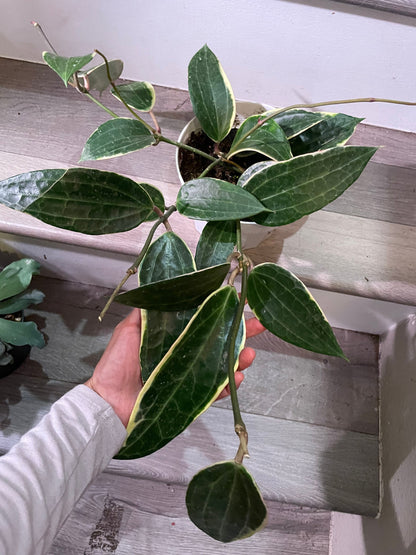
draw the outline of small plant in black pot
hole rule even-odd
[[[0,273],[0,377],[5,377],[18,367],[29,354],[31,346],[42,348],[45,344],[44,338],[34,322],[24,322],[23,311],[31,305],[41,303],[44,297],[43,293],[37,290],[26,291],[32,280],[33,274],[38,273],[40,264],[32,259],[25,258],[7,265]]]

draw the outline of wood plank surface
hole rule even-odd
[[[257,349],[257,359],[248,372],[247,394],[242,387],[242,408],[249,431],[252,458],[249,462],[267,499],[329,509],[335,509],[374,515],[378,509],[378,466],[376,341],[374,337],[356,333],[336,331],[341,342],[352,361],[352,368],[329,357],[322,357],[291,347],[282,348],[282,342],[276,342],[266,335],[251,344]],[[5,452],[47,412],[51,403],[72,387],[88,378],[104,348],[116,323],[124,315],[126,308],[115,305],[101,327],[97,322],[97,306],[105,289],[36,277],[34,284],[47,293],[46,301],[27,318],[36,320],[49,339],[47,347],[42,350],[33,349],[30,357],[19,370],[2,380],[0,399],[0,451]],[[230,410],[217,405],[207,411],[181,435],[159,452],[138,461],[113,461],[108,470],[113,473],[185,485],[194,473],[207,464],[233,457],[237,446]],[[276,361],[284,364],[284,372],[275,372]],[[336,374],[341,381],[338,385],[334,379]],[[272,387],[264,379],[272,380]],[[270,391],[264,394],[268,384]]]
[[[310,286],[406,304],[416,304],[415,240],[416,196],[414,185],[416,181],[416,134],[360,124],[352,143],[357,144],[383,145],[357,184],[325,210],[273,232],[270,241],[258,249],[258,257],[282,263]],[[83,142],[99,123],[107,119],[107,115],[72,89],[64,89],[58,77],[45,66],[0,58],[0,107],[2,119],[2,141],[0,145],[0,179],[31,169],[77,165]],[[116,252],[134,254],[143,243],[148,227],[112,236],[90,237],[54,229],[27,216],[0,207],[0,231],[85,246]],[[93,163],[92,166],[118,171],[142,181],[152,182],[162,190],[169,203],[174,202],[178,188],[174,150],[170,145],[162,145],[116,159]],[[176,139],[182,126],[193,116],[187,92],[158,87],[155,111],[168,137]],[[198,237],[192,222],[174,214],[172,220],[174,227],[194,248]],[[111,97],[108,104],[117,111],[121,105]]]
[[[267,501],[268,515],[268,525],[263,531],[248,539],[233,544],[222,544],[206,536],[189,521],[185,505],[185,487],[171,484],[127,477],[117,477],[104,473],[87,490],[55,540],[49,555],[56,555],[112,553],[119,555],[157,555],[165,552],[171,555],[246,554],[277,555],[327,555],[329,547],[329,512],[292,506],[271,501]]]
[[[415,0],[334,0],[337,2],[351,4],[373,9],[389,12],[394,14],[398,14],[411,17],[416,17],[416,4]]]

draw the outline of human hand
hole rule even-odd
[[[143,386],[141,376],[139,356],[141,333],[141,320],[140,309],[135,308],[124,320],[117,325],[106,349],[96,367],[92,376],[85,384],[93,390],[111,405],[126,428],[138,395]],[[251,365],[255,357],[255,351],[249,347],[245,347],[240,353],[238,369],[235,374],[235,381],[238,388],[244,378],[242,371]],[[246,322],[246,332],[248,338],[262,332],[264,328],[255,317]],[[217,398],[222,398],[230,394],[228,385]]]

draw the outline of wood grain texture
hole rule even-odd
[[[394,13],[411,17],[416,17],[416,4],[415,0],[334,0],[338,2],[350,4],[357,5],[368,8]]]
[[[362,334],[338,331],[338,335],[354,365],[352,370],[338,362],[324,363],[327,359],[290,346],[285,346],[266,335],[252,344],[258,349],[258,359],[248,372],[253,378],[243,409],[250,435],[251,465],[267,498],[292,503],[375,515],[378,505],[378,446],[376,407],[377,374],[375,370],[376,342],[373,337]],[[46,300],[32,318],[37,320],[50,342],[44,350],[33,349],[30,357],[18,371],[2,380],[0,403],[0,451],[5,452],[46,413],[50,405],[75,384],[82,382],[89,376],[105,345],[115,324],[124,315],[116,304],[101,327],[96,322],[98,298],[107,290],[63,282],[36,278],[34,284],[47,292]],[[110,471],[120,474],[185,484],[195,472],[207,464],[233,457],[236,442],[230,410],[215,405],[181,435],[159,452],[138,461],[113,461]],[[271,379],[275,364],[274,355],[278,362],[284,362],[284,373],[275,372],[274,391],[264,394],[264,367]],[[287,398],[291,402],[285,407],[279,400],[285,397],[292,384],[298,385]],[[339,384],[334,381],[335,374],[346,374]],[[353,430],[363,430],[371,433],[359,433]]]
[[[344,330],[334,329],[336,336],[345,354],[350,362],[305,351],[282,341],[267,331],[262,334],[247,341],[247,345],[256,350],[256,358],[251,368],[245,372],[245,379],[239,390],[239,402],[246,412],[305,422],[342,429],[378,435],[378,337]],[[230,399],[224,399],[216,403],[219,406],[231,408]]]
[[[252,537],[237,543],[222,544],[210,538],[197,529],[188,519],[185,504],[185,488],[181,486],[127,477],[117,477],[104,473],[86,491],[55,540],[48,555],[115,553],[119,555],[130,555],[134,553],[142,555],[157,555],[165,552],[171,555],[246,554],[277,555],[327,555],[329,547],[329,512],[303,508],[268,501],[268,525],[264,530]]]
[[[408,304],[416,304],[416,280],[413,265],[415,258],[415,221],[416,134],[359,124],[353,144],[387,145],[378,151],[370,166],[357,183],[342,197],[330,205],[327,211],[322,211],[273,233],[270,241],[258,248],[258,257],[283,263],[310,286]],[[0,149],[0,179],[37,168],[76,166],[84,140],[107,116],[96,106],[89,103],[73,90],[65,90],[56,75],[45,66],[0,58],[0,99],[3,117],[3,137]],[[26,215],[11,211],[2,206],[0,210],[0,231],[127,254],[136,254],[146,235],[148,224],[127,233],[93,237],[54,229]],[[174,149],[166,144],[120,158],[95,163],[95,167],[122,172],[138,180],[150,181],[162,190],[169,204],[174,202],[178,188],[175,166]],[[184,123],[193,117],[187,92],[157,87],[158,98],[155,110],[166,133],[171,138],[176,138]],[[176,214],[171,218],[174,228],[194,249],[198,238],[192,222]],[[115,110],[120,110],[120,104],[111,97],[108,104]]]

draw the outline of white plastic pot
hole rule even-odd
[[[255,248],[271,234],[274,228],[259,225],[253,222],[241,222],[242,238],[242,243],[243,249]],[[271,106],[249,101],[236,101],[237,119],[243,120],[252,115],[261,113],[273,108]],[[195,116],[183,129],[179,136],[178,141],[186,144],[192,132],[202,129],[198,120]],[[200,234],[207,222],[195,219],[194,224],[196,229]],[[179,179],[182,185],[184,183],[179,168],[179,148],[176,153],[176,167]]]

